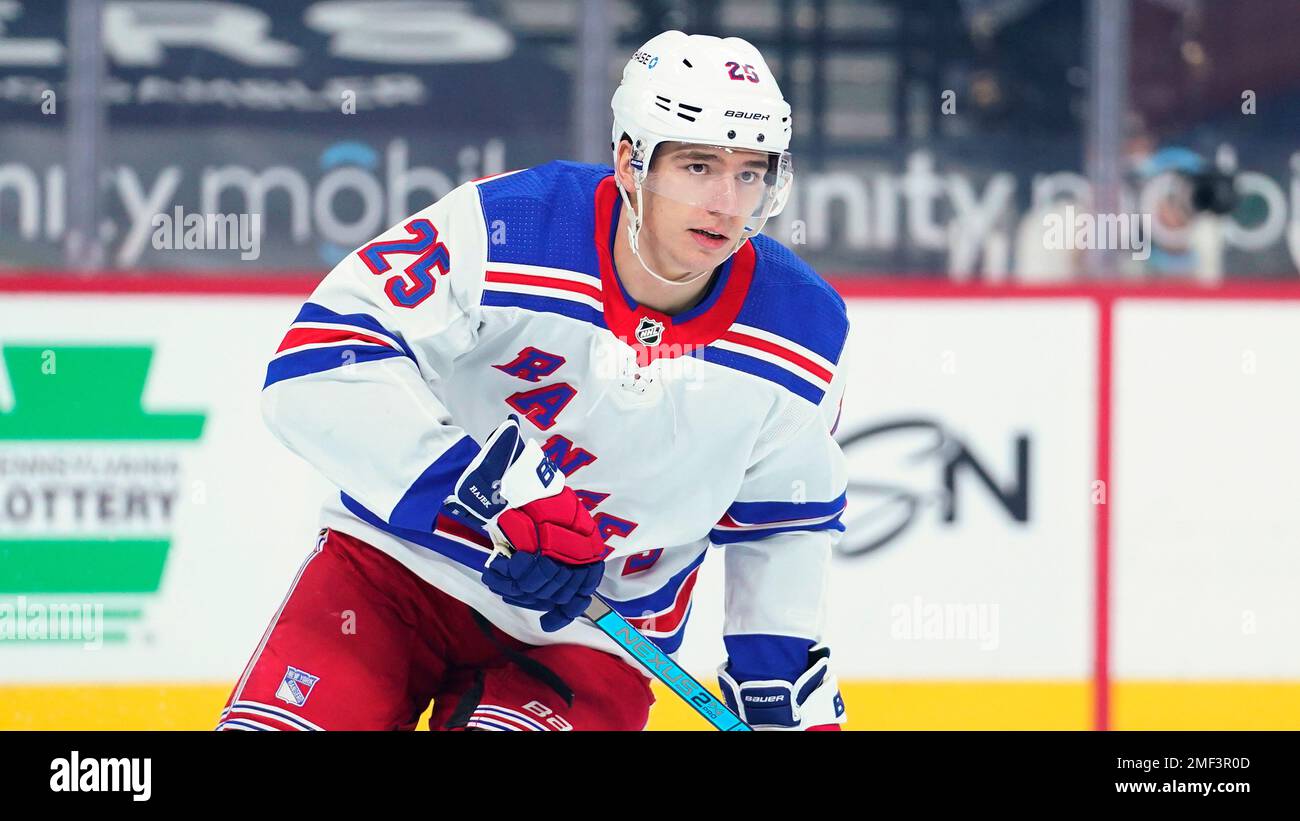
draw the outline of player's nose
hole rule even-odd
[[[711,191],[707,206],[710,213],[731,216],[736,216],[739,203],[739,194],[734,180],[724,179],[717,182]]]

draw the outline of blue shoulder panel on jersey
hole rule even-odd
[[[732,328],[740,337],[724,337],[719,344],[710,344],[702,354],[703,359],[774,382],[815,405],[823,401],[833,370],[838,363],[847,337],[848,323],[845,305],[839,294],[809,266],[779,243],[762,234],[750,239],[754,249],[754,272],[747,294]],[[768,338],[743,340],[747,327],[763,332]],[[825,365],[810,359],[799,347],[830,363],[830,374]],[[765,354],[781,357],[786,363],[774,364]],[[783,355],[769,346],[780,349],[782,339],[788,344]]]
[[[755,271],[748,295],[735,322],[761,329],[789,340],[816,353],[833,364],[838,363],[847,336],[848,324],[845,303],[839,293],[807,264],[779,242],[761,234],[750,239],[755,251]]]
[[[488,239],[487,261],[546,266],[588,273],[599,280],[599,267],[593,240],[595,229],[594,195],[597,184],[613,172],[612,167],[557,161],[483,182],[478,187]]]

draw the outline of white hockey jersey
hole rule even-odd
[[[617,654],[608,638],[581,619],[552,634],[540,630],[538,612],[505,604],[479,580],[490,543],[486,535],[439,512],[443,499],[487,435],[511,412],[518,413],[586,505],[612,550],[599,593],[669,654],[681,647],[698,570],[713,544],[725,554],[725,637],[731,662],[751,678],[803,667],[808,645],[820,640],[832,540],[839,535],[847,485],[842,454],[832,436],[843,390],[839,362],[848,328],[844,302],[815,272],[777,242],[760,235],[746,242],[724,267],[702,304],[674,317],[637,305],[621,286],[611,259],[621,200],[609,167],[558,162],[465,184],[342,260],[305,303],[268,367],[263,399],[264,418],[276,436],[341,489],[323,510],[323,525],[355,536],[390,554],[428,582],[476,609],[507,633],[530,644],[578,643]]]

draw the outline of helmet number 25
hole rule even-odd
[[[730,61],[724,64],[728,67],[728,76],[733,80],[748,80],[754,83],[759,83],[759,77],[756,71],[752,65],[742,65],[736,62]]]

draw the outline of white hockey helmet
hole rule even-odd
[[[744,39],[691,35],[675,30],[657,35],[637,50],[624,69],[621,83],[613,96],[612,146],[616,164],[619,144],[624,134],[631,140],[636,206],[633,210],[628,192],[620,188],[628,213],[630,247],[652,275],[664,282],[682,285],[699,277],[675,281],[658,276],[641,258],[638,247],[644,189],[681,201],[745,218],[743,231],[730,251],[734,253],[746,239],[760,232],[767,218],[780,214],[788,199],[794,174],[790,156],[791,110],[760,52]],[[766,171],[738,180],[716,180],[693,183],[658,181],[649,168],[656,148],[665,143],[687,143],[729,151],[742,150],[766,154]],[[726,191],[719,196],[719,183]]]

